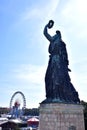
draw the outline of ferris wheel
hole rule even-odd
[[[14,107],[12,106],[17,106],[17,104],[20,108],[21,109],[25,109],[26,107],[26,100],[24,94],[20,91],[18,91],[14,93],[11,98],[10,103],[10,108]]]

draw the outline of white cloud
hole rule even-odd
[[[56,10],[57,12],[58,3],[59,5],[59,0],[49,0],[51,1],[46,4],[48,5],[44,7],[46,8],[43,10],[45,10],[44,14],[47,19],[49,20],[49,18],[54,17]]]
[[[21,15],[21,20],[24,21],[32,19],[32,18],[35,19],[41,16],[41,13],[39,9],[37,8],[32,8],[34,9],[29,10],[31,9],[26,9],[26,11],[24,11]]]
[[[46,68],[45,66],[41,66],[29,65],[21,65],[21,66],[14,70],[13,71],[13,76],[14,82],[17,82],[15,88],[17,89],[18,84],[20,85],[19,89],[25,93],[27,101],[27,107],[38,107],[40,102],[43,100],[44,100],[45,96],[45,85],[44,80]],[[28,103],[29,101],[29,105]]]
[[[87,16],[86,18],[87,14],[87,7],[86,9],[87,1],[85,0],[71,0],[66,4],[65,9],[64,8],[62,12],[63,16],[64,16],[69,20],[67,21],[71,20],[73,22],[77,23],[78,25],[87,22]],[[80,22],[77,22],[78,21]]]
[[[24,65],[20,65],[12,67],[9,73],[5,75],[4,80],[2,84],[2,87],[0,89],[3,93],[3,95],[7,95],[7,97],[8,97],[6,102],[1,104],[3,104],[3,106],[8,106],[9,108],[9,104],[12,96],[16,91],[22,91],[25,96],[26,100],[26,104],[28,108],[38,107],[40,102],[45,99],[45,85],[44,80],[46,69],[45,65],[41,66],[39,64],[39,66],[28,64],[22,64]],[[6,99],[6,97],[3,97],[3,103]],[[7,88],[5,92],[4,90],[4,85]],[[17,97],[17,96],[13,99],[15,100]],[[21,100],[21,98],[18,99]]]
[[[81,39],[86,37],[87,31],[87,25],[86,27],[87,19],[87,7],[86,9],[87,1],[85,0],[72,0],[68,2],[62,12],[62,14],[64,21],[67,26],[67,30],[71,30],[72,32],[69,33],[75,32],[74,33],[74,35],[76,31],[76,35],[78,39]]]
[[[26,82],[32,83],[41,84],[43,81],[45,70],[45,66],[41,66],[31,65],[26,64],[28,65],[22,65],[16,70],[14,70],[15,74],[15,78],[22,81],[24,80]]]
[[[49,0],[51,1],[46,1],[45,4],[42,5],[40,4],[37,5],[37,4],[31,8],[24,9],[26,10],[22,12],[20,16],[21,22],[28,20],[32,20],[30,19],[36,20],[34,19],[38,20],[37,19],[41,20],[45,20],[45,21],[50,19],[50,18],[54,17],[56,11],[59,3],[59,0]]]

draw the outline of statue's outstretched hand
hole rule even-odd
[[[51,42],[53,39],[49,33],[48,34],[48,29],[51,29],[53,27],[54,23],[54,21],[53,20],[49,20],[48,24],[45,26],[44,31],[45,32],[43,32],[46,38]]]
[[[48,22],[47,26],[49,29],[53,27],[54,23],[54,21],[53,20],[49,20],[49,24]]]

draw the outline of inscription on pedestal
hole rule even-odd
[[[76,130],[76,127],[75,126],[71,126],[70,125],[69,130]]]
[[[84,122],[83,107],[82,105],[70,104],[64,104],[52,103],[54,104],[50,103],[52,104],[41,104],[40,107],[40,117],[39,130],[85,130],[84,126]]]

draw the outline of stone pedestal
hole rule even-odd
[[[57,103],[51,103],[53,104],[49,103],[51,104],[40,104],[40,117],[39,130],[85,130],[84,126],[84,122],[83,107],[82,105],[67,104]]]

